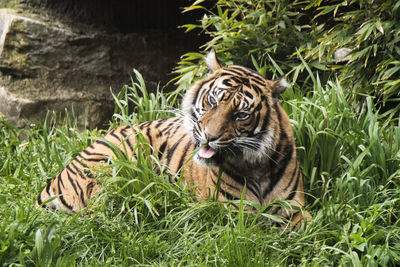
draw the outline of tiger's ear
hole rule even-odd
[[[212,48],[205,58],[206,63],[210,74],[217,70],[218,69],[222,68],[222,65],[218,59],[216,55],[216,52],[214,48]]]
[[[279,78],[279,79],[272,81],[272,95],[273,101],[274,103],[278,102],[280,96],[285,90],[289,85],[289,83],[283,78]]]

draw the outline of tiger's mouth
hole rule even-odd
[[[208,144],[203,144],[205,145],[198,144],[197,146],[198,150],[196,154],[195,159],[201,164],[210,167],[218,165],[221,163],[221,153],[223,152],[218,149],[212,147]]]
[[[199,148],[198,155],[200,158],[209,159],[213,157],[217,152],[217,151],[208,145],[206,145]]]

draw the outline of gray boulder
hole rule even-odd
[[[28,123],[43,120],[48,110],[59,112],[73,109],[78,121],[79,126],[98,127],[110,118],[114,107],[111,95],[110,88],[117,91],[130,80],[129,75],[135,67],[141,72],[147,81],[167,81],[166,75],[171,69],[175,62],[170,55],[166,56],[148,37],[137,34],[122,35],[118,34],[110,34],[87,27],[81,27],[66,25],[56,19],[35,14],[22,13],[9,9],[0,9],[0,112],[13,124],[19,127],[24,127]]]

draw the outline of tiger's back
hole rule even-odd
[[[116,147],[125,158],[134,160],[138,132],[152,148],[152,153],[156,153],[161,163],[167,165],[171,172],[183,172],[182,181],[190,186],[196,186],[196,193],[200,200],[217,193],[220,200],[240,199],[245,188],[245,199],[263,206],[275,200],[286,200],[298,207],[304,206],[303,180],[296,156],[296,149],[291,126],[287,115],[278,102],[279,95],[284,91],[287,84],[283,79],[272,81],[267,80],[257,73],[241,66],[222,67],[212,50],[206,59],[210,72],[206,78],[195,83],[184,97],[183,106],[184,118],[179,117],[147,122],[132,127],[123,126],[108,133],[103,140],[99,140],[80,153],[61,173],[50,182],[38,197],[37,206],[53,196],[60,196],[45,205],[52,209],[62,209],[71,212],[76,212],[87,206],[87,202],[98,190],[95,168],[106,165],[114,156]],[[289,218],[293,215],[295,222],[308,214],[275,206],[270,212]]]

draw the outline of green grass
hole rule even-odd
[[[57,174],[79,152],[101,135],[103,131],[79,131],[71,119],[56,123],[54,119],[26,130],[15,129],[4,120],[0,120],[0,263],[4,266],[204,266],[313,266],[367,266],[394,266],[400,264],[400,228],[399,224],[400,196],[400,130],[399,121],[374,109],[373,99],[367,98],[366,103],[348,103],[345,88],[341,88],[340,81],[332,80],[327,84],[320,84],[318,76],[312,76],[314,89],[305,96],[299,95],[300,89],[295,85],[284,94],[282,102],[292,121],[298,147],[298,155],[304,175],[308,209],[314,218],[311,224],[294,232],[284,232],[242,209],[232,209],[232,203],[207,202],[197,203],[187,187],[169,183],[170,175],[165,171],[155,175],[155,167],[163,168],[144,151],[135,163],[118,160],[113,163],[112,172],[100,175],[99,181],[105,186],[89,209],[76,215],[34,208],[35,199],[48,180]],[[116,110],[111,126],[136,123],[141,121],[171,116],[171,109],[179,104],[160,93],[148,94],[140,76],[137,72],[138,83],[124,88],[116,99]],[[140,103],[136,109],[129,108],[129,103]]]

